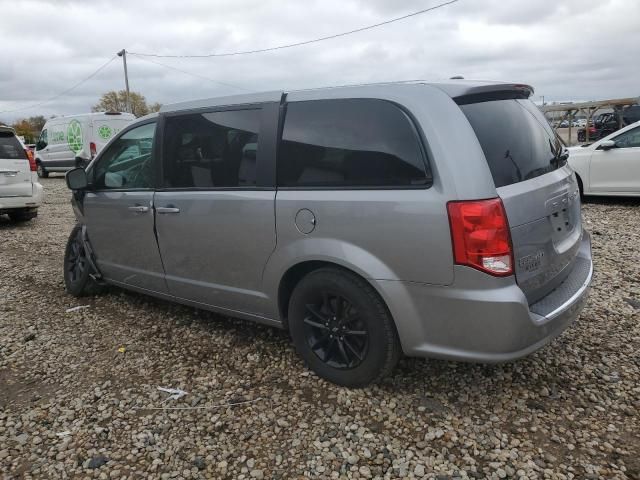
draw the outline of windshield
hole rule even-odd
[[[474,130],[486,157],[496,188],[516,183],[542,175],[561,167],[566,164],[566,157],[562,143],[537,107],[530,100],[510,99],[467,104],[460,106]]]

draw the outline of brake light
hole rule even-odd
[[[94,142],[90,142],[90,151],[91,159],[93,159],[96,155],[97,152],[96,145]]]
[[[513,274],[513,259],[510,233],[505,210],[502,201],[498,198],[474,201],[460,201],[448,202],[447,207],[450,224],[455,263],[472,267],[495,276],[507,276]]]
[[[37,167],[33,153],[30,149],[25,149],[26,154],[28,158],[29,163],[31,172],[35,172],[37,171]]]

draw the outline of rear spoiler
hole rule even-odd
[[[473,87],[466,90],[463,94],[452,97],[455,102],[460,105],[498,100],[519,99],[526,99],[533,95],[534,91],[533,87],[525,84],[492,84]]]

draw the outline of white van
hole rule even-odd
[[[129,113],[115,112],[101,112],[58,117],[48,120],[44,126],[36,146],[36,158],[37,172],[40,177],[48,177],[50,172],[66,172],[76,166],[76,157],[82,157],[89,161],[107,144],[112,137],[135,120],[135,116]]]

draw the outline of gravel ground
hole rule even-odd
[[[584,219],[593,236],[596,271],[591,298],[579,322],[545,349],[515,363],[491,366],[406,358],[384,384],[361,390],[348,390],[324,382],[305,369],[284,332],[116,290],[80,301],[64,293],[61,270],[64,245],[74,221],[62,177],[43,180],[48,196],[37,220],[16,226],[0,218],[0,471],[4,478],[401,478],[513,478],[640,479],[640,201],[598,199],[585,204]],[[189,394],[174,401],[156,387],[180,388]],[[90,306],[67,314],[66,309],[80,305]],[[165,407],[190,407],[186,409],[161,410]]]

